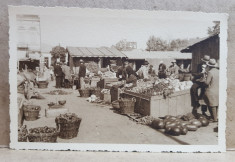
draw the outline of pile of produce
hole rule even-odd
[[[62,90],[54,90],[52,91],[51,91],[47,94],[54,95],[66,95],[70,93]]]
[[[99,70],[99,68],[98,63],[94,62],[95,61],[91,61],[87,63],[85,63],[87,69],[91,72],[97,74]]]
[[[44,126],[46,127],[41,127],[33,128],[29,129],[29,133],[32,134],[48,133],[57,133],[57,132],[56,128],[50,127]]]
[[[60,114],[57,118],[56,116],[55,122],[58,123],[75,123],[81,120],[75,113],[66,113],[64,114]]]
[[[100,91],[102,92],[100,93],[106,94],[110,94],[110,90],[108,89],[104,89]]]
[[[181,116],[177,117],[172,116],[168,115],[167,115],[163,118],[165,119],[155,119],[152,121],[151,126],[152,127],[156,129],[165,129],[165,133],[168,134],[175,136],[184,135],[186,135],[188,131],[196,131],[198,128],[207,126],[209,125],[209,121],[204,117],[202,116],[198,119],[192,119],[188,121],[184,121]]]
[[[58,134],[58,132],[56,128],[45,126],[46,127],[41,127],[33,128],[29,129],[29,133],[28,136],[29,142],[56,142]]]
[[[28,132],[26,124],[25,126],[20,127],[18,130],[18,141],[21,142],[27,142],[27,138]]]
[[[102,78],[116,78],[116,73],[109,71],[102,73]]]
[[[40,111],[41,109],[41,107],[40,106],[32,105],[24,105],[23,109],[25,110],[23,111]]]

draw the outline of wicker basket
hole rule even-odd
[[[56,125],[57,123],[57,128],[59,131],[59,137],[63,139],[70,139],[76,137],[77,137],[80,125],[82,119],[80,118],[79,117],[77,121],[72,123],[73,122],[59,122],[61,123],[57,122]]]
[[[120,100],[117,100],[112,102],[112,107],[116,109],[119,109],[120,108],[119,101]]]
[[[90,90],[89,89],[85,89],[81,90],[80,88],[79,92],[81,97],[89,97],[90,95]]]
[[[90,94],[94,94],[96,97],[100,97],[101,93],[101,92],[100,88],[96,88],[98,89],[94,89],[90,90]]]
[[[119,100],[120,112],[122,114],[133,114],[134,112],[134,108],[136,100],[135,98],[122,98]]]
[[[27,121],[33,121],[38,119],[39,117],[39,113],[41,109],[41,107],[36,105],[24,105],[23,109],[24,113],[24,119]],[[35,109],[33,108],[37,108],[37,110]]]
[[[29,142],[46,142],[53,143],[57,142],[57,140],[58,132],[56,131],[57,132],[49,133],[30,133],[28,134],[28,138]],[[55,128],[54,128],[55,130],[57,129]]]
[[[37,84],[38,88],[42,88],[41,89],[43,88],[47,88],[49,83],[46,81],[38,81]]]

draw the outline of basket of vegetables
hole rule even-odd
[[[56,128],[50,127],[44,126],[46,127],[41,127],[33,128],[29,129],[28,138],[29,142],[48,142],[53,143],[57,142],[57,140],[58,132]]]
[[[57,126],[57,130],[59,131],[59,137],[63,139],[70,139],[76,137],[78,133],[80,125],[82,119],[77,116],[76,114],[72,113],[64,113],[66,114],[62,114],[56,117],[55,121]]]
[[[39,113],[41,109],[41,107],[36,105],[24,105],[23,108],[24,115],[24,119],[27,121],[33,121],[38,119],[39,117]]]
[[[38,87],[39,88],[43,88],[41,89],[46,88],[47,88],[49,83],[48,81],[38,81],[36,82]]]
[[[120,112],[122,114],[133,114],[134,112],[134,108],[136,100],[135,98],[122,98],[119,100]]]
[[[21,127],[18,129],[18,142],[27,142],[28,131],[26,125]]]
[[[83,97],[89,97],[90,95],[90,89],[88,88],[84,89],[79,89],[80,96]]]

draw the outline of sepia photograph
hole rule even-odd
[[[9,6],[9,16],[10,28],[9,32],[10,78],[10,86],[11,148],[16,149],[80,150],[85,151],[89,150],[126,151],[145,151],[156,152],[169,151],[178,152],[212,152],[225,151],[226,90],[227,86],[226,66],[227,50],[227,14],[163,11],[121,10],[80,8]]]

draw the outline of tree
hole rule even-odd
[[[66,52],[67,52],[65,48],[60,46],[55,46],[55,48],[54,46],[50,52],[53,58],[65,58],[65,56]]]
[[[126,39],[124,39],[120,41],[116,44],[116,48],[121,51],[127,50],[126,49],[127,42]]]
[[[168,43],[160,38],[156,38],[155,36],[150,36],[146,44],[147,44],[147,46],[146,50],[149,51],[166,51],[168,48]]]
[[[220,33],[220,21],[213,21],[214,25],[213,27],[208,27],[208,31],[207,32],[209,36],[212,36]]]

